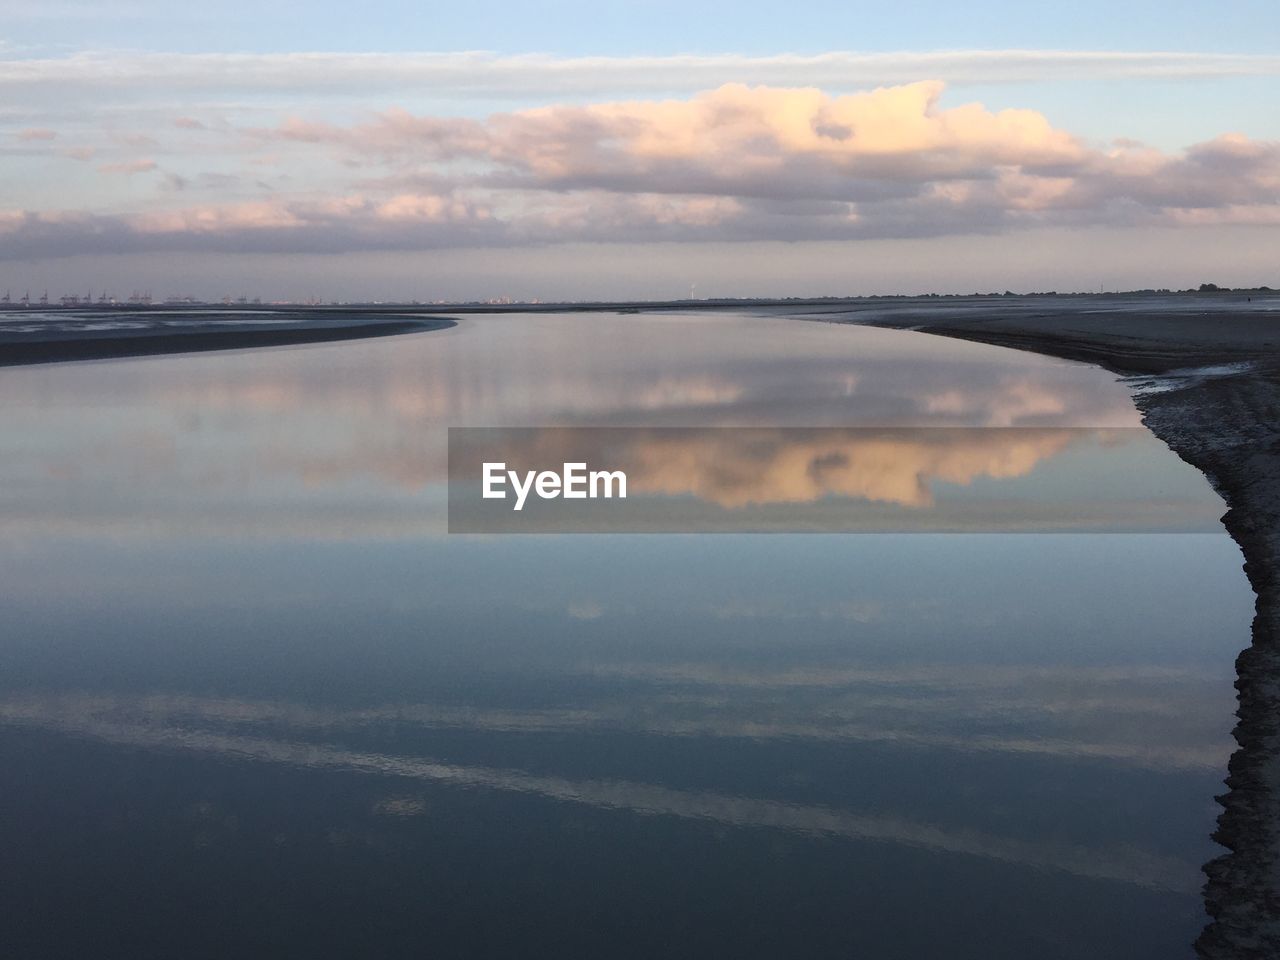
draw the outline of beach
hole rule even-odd
[[[78,311],[10,311],[0,315],[0,366],[130,357],[320,343],[439,330],[456,325],[452,320],[417,316],[371,317],[344,310],[340,315],[319,310],[292,310],[281,315],[268,310],[242,311],[209,309],[198,313],[160,309],[105,309]]]
[[[837,309],[806,315],[812,319],[892,327],[1010,347],[1098,365],[1129,379],[1146,426],[1178,455],[1204,473],[1229,505],[1222,522],[1245,556],[1244,570],[1258,598],[1251,643],[1237,658],[1238,723],[1233,733],[1239,747],[1231,759],[1216,839],[1229,852],[1206,865],[1205,904],[1212,920],[1195,945],[1201,957],[1230,958],[1280,955],[1280,762],[1280,300],[1236,296],[1170,298],[1155,305],[1129,299],[1083,298],[1065,309],[1058,303],[1050,310],[1033,298],[993,299],[976,306],[921,310],[916,302],[891,309]]]

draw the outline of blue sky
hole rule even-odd
[[[976,48],[1131,50],[1190,50],[1271,53],[1280,30],[1280,6],[1260,0],[1223,3],[1084,0],[1054,4],[983,0],[962,4],[942,0],[895,4],[855,2],[779,3],[754,1],[689,3],[676,0],[641,0],[621,3],[562,0],[533,4],[482,0],[465,4],[394,2],[227,2],[203,5],[183,5],[145,0],[13,0],[4,4],[7,38],[13,43],[52,51],[61,47],[276,52],[303,49],[338,51],[489,50],[510,53],[537,51],[566,55],[707,52],[775,53],[854,49],[868,51]]]
[[[447,273],[449,296],[479,295],[506,281],[492,263],[527,264],[530,290],[648,295],[632,277],[601,286],[599,273],[617,262],[649,262],[654,294],[684,284],[669,264],[700,262],[732,289],[734,255],[782,243],[794,268],[768,287],[781,294],[911,283],[919,290],[987,285],[971,268],[953,269],[976,244],[1021,264],[1007,285],[1063,289],[1098,270],[1089,250],[1120,249],[1116,285],[1178,285],[1169,250],[1233,284],[1271,282],[1259,253],[1280,231],[1280,55],[1267,40],[1280,35],[1280,4],[920,3],[584,3],[245,3],[176,7],[147,0],[8,0],[0,29],[0,274],[55,285],[66,275],[146,275],[159,255],[199,255],[182,269],[188,285],[211,295],[245,255],[265,295],[285,295],[317,269],[363,291],[376,272],[380,289],[409,297],[421,271]],[[849,277],[850,264],[890,261],[911,250],[901,269]],[[1062,257],[1063,235],[1081,237],[1079,255]],[[1026,240],[1055,254],[1026,264]]]

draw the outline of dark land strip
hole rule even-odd
[[[1280,300],[1267,305],[1174,305],[1170,311],[1088,307],[1058,311],[992,303],[976,311],[878,310],[870,317],[858,310],[832,310],[810,318],[909,329],[1093,363],[1122,376],[1154,378],[1134,398],[1146,425],[1176,453],[1207,476],[1229,506],[1221,521],[1244,554],[1244,570],[1258,599],[1250,644],[1236,660],[1239,705],[1233,734],[1238,746],[1230,761],[1215,838],[1228,852],[1205,865],[1204,898],[1210,921],[1194,945],[1199,955],[1212,960],[1280,957]]]
[[[0,366],[106,359],[333,342],[425,332],[456,326],[455,321],[441,318],[402,318],[375,320],[336,321],[328,318],[312,322],[304,318],[285,324],[248,325],[215,320],[185,324],[149,323],[138,328],[99,330],[70,323],[49,324],[49,328],[35,331],[6,331],[0,324]]]

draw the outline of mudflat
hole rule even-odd
[[[1147,427],[1211,480],[1230,508],[1221,520],[1244,554],[1244,569],[1258,598],[1251,643],[1237,658],[1238,721],[1233,733],[1238,745],[1230,763],[1215,840],[1229,851],[1205,865],[1205,905],[1211,920],[1195,945],[1199,956],[1217,958],[1280,956],[1280,296],[1190,295],[1153,298],[982,298],[942,304],[914,301],[888,305],[850,305],[806,313],[807,318],[900,328],[1021,349],[1095,364],[1128,378]]]
[[[431,331],[454,326],[455,322],[444,318],[399,316],[382,318],[293,311],[281,318],[255,319],[228,313],[172,317],[160,312],[97,312],[40,314],[19,311],[6,313],[0,323],[0,366],[253,348],[331,342]]]

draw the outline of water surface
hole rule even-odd
[[[1246,642],[1252,599],[1225,534],[463,536],[444,533],[447,426],[1136,428],[1139,420],[1123,386],[1093,368],[923,335],[747,316],[544,314],[465,318],[452,330],[368,342],[8,369],[0,372],[0,554],[6,613],[0,657],[0,879],[7,903],[1,934],[11,956],[873,957],[1183,957],[1204,921],[1198,891],[1231,740],[1233,655]],[[1205,495],[1204,481],[1174,455],[1146,450],[1140,479],[1157,493]],[[1052,478],[1066,452],[1045,448],[1023,478]],[[970,483],[1003,482],[980,468]]]

